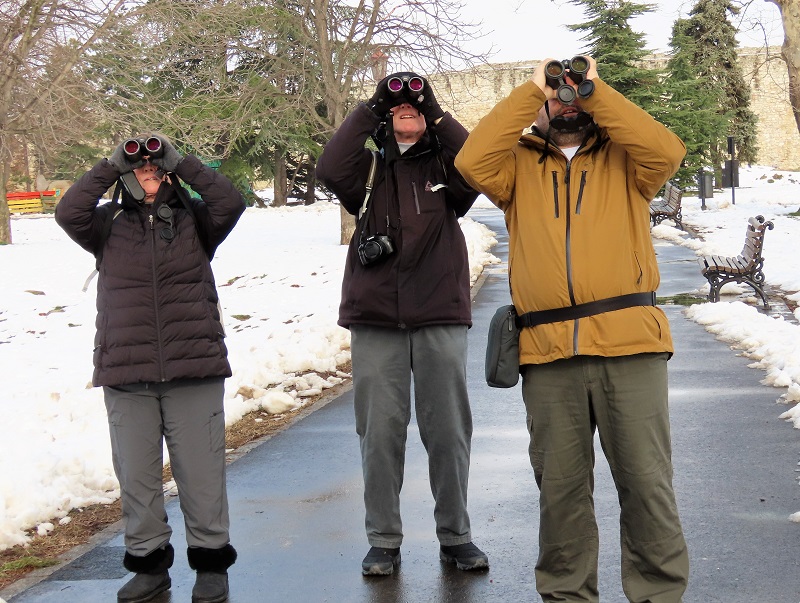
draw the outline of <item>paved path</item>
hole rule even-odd
[[[491,314],[508,299],[505,267],[489,267],[473,305],[475,326],[470,330],[469,383],[475,426],[470,487],[470,509],[475,542],[490,555],[491,570],[470,575],[439,563],[424,451],[414,424],[410,429],[402,503],[405,535],[402,567],[391,578],[362,578],[359,565],[368,548],[363,529],[362,484],[357,437],[353,425],[352,392],[344,393],[231,464],[228,474],[233,541],[240,559],[231,569],[231,603],[291,602],[470,603],[536,601],[533,570],[537,553],[538,495],[528,459],[524,412],[519,387],[506,390],[488,389],[483,380],[484,339]],[[669,365],[676,491],[691,555],[692,573],[685,603],[800,603],[800,526],[787,518],[800,509],[797,473],[800,433],[777,418],[784,408],[775,403],[782,391],[758,384],[764,374],[682,315],[682,306],[666,305],[677,349]],[[39,582],[24,581],[0,594],[12,603],[116,601],[115,593],[128,577],[120,562],[124,549],[121,535],[113,532],[88,552]],[[618,506],[608,470],[598,446],[596,509],[601,531],[600,591],[604,603],[625,602],[619,582]],[[662,275],[661,297],[695,290],[704,283],[690,251],[660,242],[657,247]],[[194,576],[186,564],[181,513],[174,499],[168,509],[175,531],[176,564],[171,571],[174,587],[155,602],[189,602]],[[469,214],[499,233],[495,255],[505,259],[508,246],[501,212],[477,208]]]

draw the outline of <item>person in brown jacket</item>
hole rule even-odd
[[[400,72],[381,79],[371,100],[356,107],[333,136],[318,160],[317,175],[350,213],[360,217],[348,250],[338,324],[350,330],[356,425],[361,445],[367,537],[371,548],[361,564],[364,575],[390,575],[399,564],[403,533],[398,500],[403,480],[406,437],[411,415],[410,390],[413,376],[417,422],[428,457],[440,559],[465,570],[488,567],[488,557],[473,544],[467,510],[467,490],[472,429],[472,418],[466,384],[467,329],[472,325],[468,258],[465,240],[457,219],[467,213],[477,196],[453,167],[453,159],[468,135],[465,129],[440,107],[427,80],[411,72]],[[371,134],[381,150],[377,157],[364,146]],[[373,161],[375,170],[371,194],[366,193]]]
[[[686,149],[680,138],[598,78],[595,60],[580,56],[570,61],[541,61],[531,80],[517,87],[477,124],[454,162],[467,181],[504,211],[509,234],[509,272],[512,300],[520,319],[520,367],[530,440],[529,455],[540,492],[539,556],[536,566],[536,587],[544,601],[598,601],[598,533],[593,504],[594,435],[597,430],[619,494],[623,589],[630,602],[678,603],[688,582],[689,561],[672,485],[673,475],[668,407],[667,362],[673,351],[668,319],[654,301],[660,277],[650,234],[649,202],[679,166]],[[559,81],[547,77],[546,67],[560,71],[554,62],[569,66]],[[572,65],[588,66],[586,73],[572,73]],[[522,133],[533,122],[532,133]]]
[[[163,443],[167,446],[185,520],[188,563],[198,573],[192,593],[192,603],[218,603],[228,597],[228,570],[238,555],[230,543],[225,471],[224,379],[231,375],[210,261],[218,245],[226,238],[246,208],[242,197],[229,180],[191,155],[181,156],[165,136],[151,135],[128,139],[69,188],[56,208],[56,220],[71,238],[96,257],[99,272],[93,385],[102,387],[109,420],[114,469],[120,484],[125,533],[124,567],[135,574],[118,592],[118,603],[147,602],[171,587],[169,572],[174,556],[162,489]],[[178,177],[190,184],[203,200],[192,199],[181,186]],[[102,195],[117,182],[113,202],[99,204]]]

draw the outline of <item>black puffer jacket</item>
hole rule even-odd
[[[371,207],[357,228],[349,247],[343,281],[339,325],[363,324],[397,328],[415,328],[432,325],[453,324],[472,325],[468,258],[464,236],[457,220],[470,209],[478,194],[463,179],[453,165],[454,158],[467,138],[467,132],[449,113],[436,126],[432,126],[414,146],[400,156],[392,134],[387,138],[383,156],[379,157],[376,176],[369,203]],[[362,102],[345,120],[325,148],[317,163],[317,176],[336,196],[349,213],[357,216],[364,200],[372,154],[364,145],[381,120]],[[363,235],[388,234],[394,243],[395,252],[379,263],[364,267],[356,253]]]
[[[244,199],[227,178],[202,164],[195,156],[187,155],[177,167],[176,174],[202,196],[202,201],[191,199],[192,213],[186,208],[172,185],[162,184],[152,206],[137,203],[123,192],[121,214],[113,220],[110,233],[104,245],[97,289],[97,310],[93,384],[114,386],[144,382],[159,382],[190,378],[226,377],[231,375],[217,303],[218,299],[210,259],[217,247],[228,235],[245,209]],[[105,158],[69,188],[56,208],[56,222],[83,248],[95,254],[103,236],[103,228],[112,206],[108,204],[98,205],[99,199],[119,177],[117,171]],[[156,210],[164,203],[172,208],[174,237],[170,242],[159,234],[168,222],[157,217]]]

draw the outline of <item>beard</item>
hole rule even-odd
[[[593,125],[593,121],[591,117],[588,113],[582,111],[574,116],[566,117],[560,115],[552,118],[549,122],[547,129],[551,140],[557,145],[561,147],[568,146],[578,146],[582,142],[589,128]]]

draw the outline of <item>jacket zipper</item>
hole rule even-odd
[[[569,159],[566,164],[565,178],[566,192],[566,238],[565,242],[566,248],[566,256],[567,282],[570,302],[571,306],[576,304],[574,294],[571,249],[571,219],[570,200],[571,162]],[[573,339],[573,355],[578,355],[578,341],[579,319],[574,320]]]
[[[421,214],[419,201],[416,183],[412,181],[412,190],[416,208],[416,212],[418,216]]]
[[[163,341],[159,313],[159,306],[157,280],[156,259],[156,247],[154,223],[154,218],[151,212],[148,217],[150,226],[151,235],[153,296],[154,302],[154,317],[156,322],[156,326],[158,350],[158,356],[159,370],[162,382],[166,381],[163,357]]]
[[[553,184],[554,206],[554,215],[557,220],[559,217],[558,188],[558,175],[557,171],[553,170],[552,173]]]
[[[586,181],[586,176],[587,172],[585,170],[581,172],[581,177],[578,195],[576,203],[576,215],[579,215],[581,210],[582,197]]]

